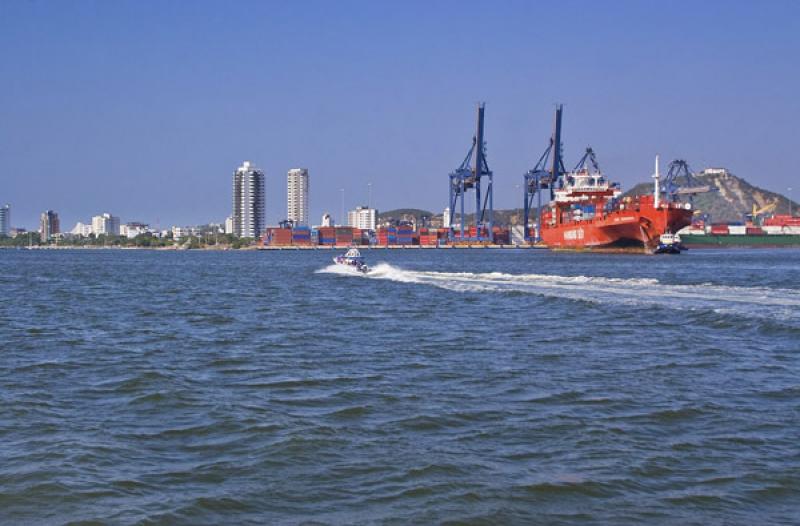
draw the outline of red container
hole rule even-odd
[[[267,233],[265,238],[270,246],[285,246],[292,245],[292,231],[289,229],[275,228],[267,229]]]
[[[747,235],[765,235],[765,231],[762,228],[758,227],[746,227],[745,231]]]
[[[712,235],[728,235],[729,233],[729,228],[727,224],[719,224],[715,225],[712,225],[710,231]]]

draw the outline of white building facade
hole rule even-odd
[[[92,217],[92,231],[96,236],[103,235],[113,235],[118,236],[120,233],[120,222],[119,217],[104,212],[102,215]]]
[[[234,172],[233,181],[233,211],[232,216],[234,236],[256,238],[263,232],[265,224],[265,176],[263,171],[259,170],[250,161],[246,161]]]
[[[377,210],[375,209],[361,206],[348,212],[348,225],[352,227],[367,230],[376,230],[377,214]]]
[[[88,237],[92,232],[92,224],[85,224],[79,221],[75,226],[69,233],[77,236]]]
[[[309,222],[309,177],[308,170],[304,168],[296,168],[288,171],[287,176],[287,219],[291,221],[296,225],[308,226]]]

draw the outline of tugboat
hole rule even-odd
[[[681,251],[688,250],[682,243],[679,234],[665,233],[660,236],[658,245],[654,250],[654,254],[679,254]]]
[[[358,249],[354,248],[351,248],[343,255],[336,256],[333,260],[337,265],[343,265],[355,268],[358,271],[365,274],[369,271],[369,268],[365,262]]]

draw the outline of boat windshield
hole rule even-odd
[[[346,258],[361,258],[361,255],[358,249],[349,249],[345,255]]]

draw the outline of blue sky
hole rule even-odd
[[[381,209],[411,206],[441,211],[447,202],[447,174],[459,164],[471,142],[477,101],[486,101],[488,161],[495,174],[495,207],[521,207],[520,183],[547,143],[555,103],[565,104],[564,139],[567,162],[573,165],[591,143],[606,174],[628,187],[650,176],[653,155],[686,158],[694,169],[723,165],[757,185],[800,197],[797,162],[800,113],[800,2],[532,2],[343,2],[7,1],[0,3],[0,202],[11,202],[14,225],[34,227],[42,210],[57,209],[66,228],[102,211],[163,226],[223,220],[231,211],[231,172],[246,158],[267,172],[267,220],[272,223],[285,216],[285,179],[288,168],[302,166],[310,169],[312,219],[327,210],[339,215],[341,187],[348,208],[367,201],[367,183],[372,183],[374,205]]]

